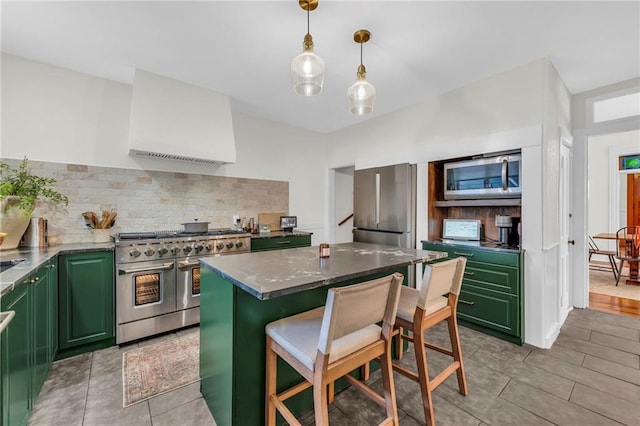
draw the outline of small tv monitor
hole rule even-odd
[[[446,240],[479,241],[481,236],[481,224],[480,220],[460,219],[443,219],[443,234],[442,238]]]
[[[297,216],[280,216],[280,225],[281,229],[285,232],[292,232],[293,228],[297,227]]]

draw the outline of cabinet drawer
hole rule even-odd
[[[486,289],[518,295],[520,291],[518,269],[514,267],[510,267],[494,264],[472,261],[468,261],[464,273],[463,284],[471,284]]]
[[[259,238],[251,240],[251,252],[270,250],[275,250],[311,246],[311,235],[307,236],[280,237],[270,238]]]
[[[510,335],[519,336],[520,332],[518,297],[516,296],[488,290],[467,284],[462,287],[457,307],[458,318],[470,322]]]
[[[428,250],[443,251],[447,252],[450,258],[464,256],[470,261],[489,263],[515,267],[519,266],[519,253],[509,253],[486,250],[463,246],[459,246],[451,247],[446,245],[423,243],[423,249]]]

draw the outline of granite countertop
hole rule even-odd
[[[511,253],[521,253],[524,251],[521,247],[513,245],[504,245],[498,242],[492,241],[487,240],[478,242],[456,242],[437,240],[422,240],[421,243],[426,243],[440,245],[444,247],[464,247],[476,249],[484,249],[494,251],[506,252]]]
[[[271,231],[270,233],[260,234],[251,234],[251,238],[254,239],[278,238],[292,237],[301,236],[309,236],[313,234],[312,232],[298,231],[295,230],[291,232],[279,231]]]
[[[363,243],[343,243],[330,246],[330,258],[318,258],[318,246],[240,254],[232,256],[204,257],[200,259],[201,265],[218,273],[239,287],[261,300],[269,299],[369,275],[395,267],[400,267],[434,260],[448,256],[445,252],[410,249]]]
[[[5,271],[0,273],[0,295],[4,295],[12,291],[16,283],[36,270],[45,263],[57,255],[97,251],[110,251],[114,250],[114,243],[85,243],[64,244],[41,248],[23,248],[12,250],[0,251],[0,260],[26,259]]]

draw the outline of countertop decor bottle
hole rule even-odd
[[[321,243],[319,246],[319,254],[320,258],[326,258],[330,256],[330,248],[329,244],[325,243]]]

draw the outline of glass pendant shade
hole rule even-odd
[[[294,58],[291,63],[291,75],[293,88],[296,93],[306,96],[314,96],[320,94],[323,87],[325,71],[325,64],[323,60],[313,52],[313,48],[305,48],[302,53]]]
[[[364,115],[372,112],[373,110],[376,98],[376,88],[363,77],[358,77],[358,80],[347,89],[347,96],[348,108],[351,113],[355,115]]]

